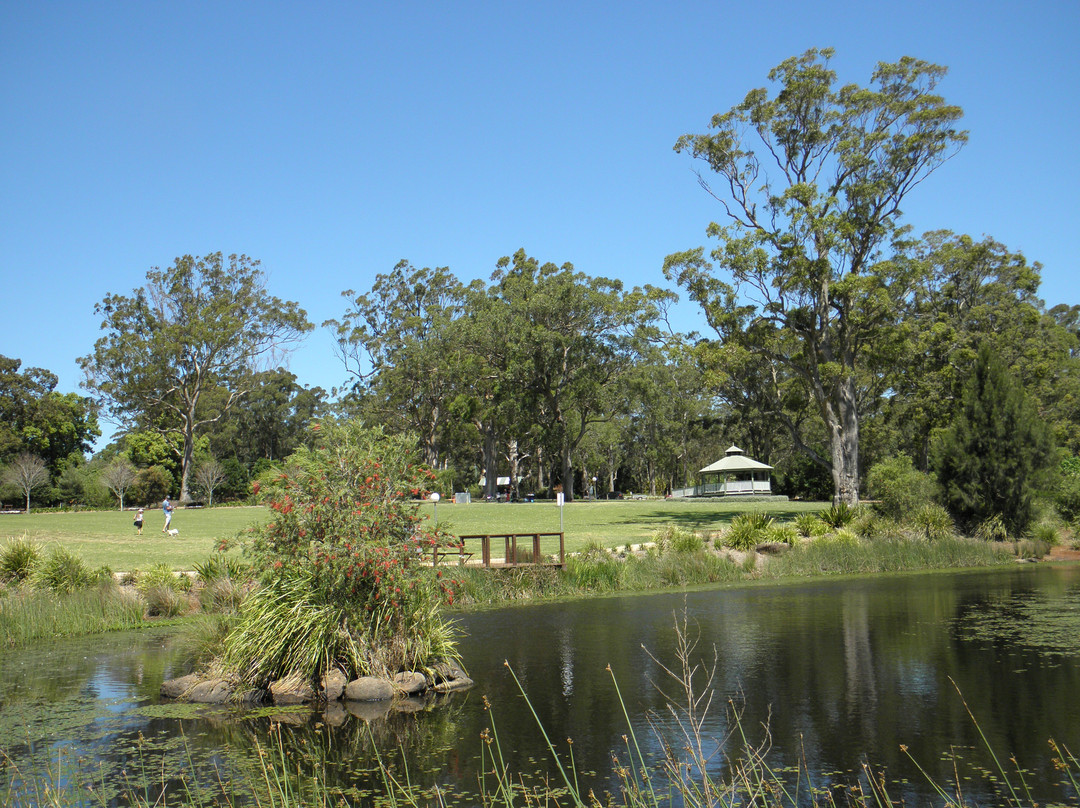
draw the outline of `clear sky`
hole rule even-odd
[[[344,314],[343,289],[362,291],[403,257],[417,266],[447,266],[463,280],[488,276],[499,258],[521,247],[542,261],[570,262],[586,273],[663,286],[662,261],[669,253],[706,243],[704,228],[722,213],[696,183],[690,158],[671,149],[679,134],[705,131],[711,115],[734,106],[779,62],[813,47],[833,47],[840,80],[866,84],[875,64],[909,55],[950,67],[940,93],[963,108],[971,142],[908,198],[905,219],[919,232],[941,228],[994,238],[1044,265],[1042,297],[1050,304],[1080,302],[1075,245],[1080,167],[1076,147],[1080,123],[1080,2],[980,2],[566,2],[67,2],[6,0],[0,6],[0,353],[56,372],[63,392],[80,389],[77,357],[91,352],[100,324],[93,307],[109,292],[128,294],[153,266],[166,267],[181,254],[245,253],[262,261],[273,295],[300,302],[315,323]],[[290,362],[301,383],[330,388],[347,380],[326,330],[319,327]],[[686,328],[699,327],[688,305]]]

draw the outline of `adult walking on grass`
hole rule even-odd
[[[137,530],[137,535],[142,535],[142,530],[144,522],[144,508],[139,508],[135,517],[134,522],[134,526]]]
[[[165,519],[162,531],[164,533],[168,533],[170,526],[174,508],[167,496],[163,503],[163,511]]]

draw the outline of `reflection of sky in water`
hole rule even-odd
[[[1035,572],[1049,584],[1032,590],[1031,574],[1015,572],[896,577],[596,599],[463,615],[462,655],[477,687],[431,712],[394,720],[403,728],[347,718],[335,729],[320,717],[287,728],[299,755],[326,755],[328,776],[349,779],[365,759],[366,727],[376,727],[391,754],[409,744],[419,772],[453,770],[460,781],[475,784],[480,731],[495,719],[508,758],[530,771],[549,759],[534,719],[503,665],[505,658],[521,681],[555,746],[565,754],[566,738],[574,738],[574,757],[581,768],[607,783],[612,751],[626,757],[625,735],[634,735],[647,754],[660,752],[661,742],[647,716],[658,716],[662,736],[674,739],[676,728],[656,685],[677,698],[679,694],[656,660],[677,671],[674,624],[684,618],[702,684],[716,652],[716,674],[704,729],[711,752],[731,734],[732,707],[739,710],[750,739],[769,737],[780,765],[804,759],[813,772],[854,771],[864,759],[881,765],[898,777],[919,778],[897,747],[910,742],[921,764],[933,766],[948,747],[977,748],[973,727],[947,677],[954,676],[999,752],[1041,755],[1049,736],[1080,749],[1080,708],[1061,695],[1080,688],[1080,665],[1044,666],[1013,680],[1008,666],[995,662],[1004,654],[1031,654],[1030,634],[1057,636],[1059,615],[1080,612],[1080,568],[1070,576]],[[75,755],[123,768],[139,757],[140,736],[175,761],[190,758],[208,771],[231,764],[231,753],[264,741],[268,719],[228,718],[202,707],[161,703],[156,693],[162,679],[180,674],[161,634],[144,633],[40,645],[0,660],[0,747],[15,742],[17,755],[27,754],[27,738],[38,756]],[[991,641],[971,633],[989,615],[1000,623]],[[484,712],[482,695],[491,699],[492,713]],[[631,725],[614,695],[616,684]],[[1023,625],[1004,632],[1018,617]],[[1032,764],[1044,774],[1041,757]]]

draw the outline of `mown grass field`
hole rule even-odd
[[[25,536],[44,545],[58,541],[93,567],[107,565],[115,571],[146,569],[163,562],[176,569],[188,569],[210,556],[222,539],[234,537],[247,526],[268,518],[269,511],[261,506],[205,509],[177,509],[172,525],[180,531],[176,537],[160,533],[164,517],[160,510],[147,511],[142,537],[135,534],[132,511],[102,511],[62,513],[0,514],[0,544],[11,538]],[[728,501],[682,501],[658,500],[580,501],[565,505],[561,514],[568,552],[574,552],[595,541],[610,546],[647,542],[659,527],[674,525],[700,531],[719,530],[738,514],[751,510],[764,510],[780,522],[793,519],[800,513],[825,509],[825,503]],[[477,503],[458,505],[443,501],[437,506],[438,523],[455,534],[486,534],[554,532],[560,531],[560,508],[553,503]],[[436,509],[428,502],[421,506],[421,513],[432,520]]]

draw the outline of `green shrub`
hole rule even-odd
[[[172,585],[165,583],[154,583],[146,588],[143,594],[147,608],[147,612],[150,616],[173,617],[183,614],[188,610],[189,603],[185,595]]]
[[[802,513],[796,517],[794,524],[799,535],[803,538],[813,538],[822,535],[828,531],[828,527],[818,514],[808,513]]]
[[[691,553],[699,551],[705,547],[705,541],[699,534],[686,528],[675,526],[666,526],[657,530],[653,536],[653,541],[656,545],[661,556],[667,552],[682,553]]]
[[[944,507],[936,504],[927,504],[913,513],[908,519],[908,523],[917,534],[928,541],[933,541],[953,536],[955,532],[955,525],[952,518]]]
[[[196,562],[193,567],[199,578],[206,584],[226,578],[236,581],[243,581],[250,577],[251,569],[242,560],[234,556],[229,556],[222,553],[211,554],[203,563]]]
[[[329,419],[312,425],[314,443],[295,452],[281,469],[264,474],[252,489],[268,503],[272,519],[251,530],[247,550],[262,587],[244,600],[235,632],[227,639],[225,664],[251,686],[292,674],[318,679],[329,667],[339,667],[349,675],[422,668],[455,655],[453,626],[440,618],[440,606],[460,596],[460,581],[421,565],[420,558],[435,547],[456,544],[456,538],[432,528],[417,512],[418,501],[433,477],[413,460],[415,446],[407,438],[364,427],[360,422],[340,423]]]
[[[1030,529],[1028,538],[1046,545],[1050,547],[1055,546],[1061,543],[1061,537],[1058,527],[1048,522],[1044,521],[1035,525]]]
[[[979,523],[974,532],[975,537],[987,542],[1003,542],[1009,540],[1009,535],[1005,524],[1002,518],[999,514],[993,514]]]
[[[1062,518],[1070,522],[1077,520],[1080,516],[1080,471],[1077,467],[1077,462],[1080,458],[1069,458],[1071,462],[1062,462],[1061,473],[1054,495],[1055,505]]]
[[[936,489],[934,478],[929,474],[916,469],[910,457],[905,454],[901,454],[895,457],[884,460],[872,466],[867,475],[867,487],[869,495],[878,502],[876,508],[882,514],[893,519],[901,519],[927,502],[933,499]]]
[[[0,552],[0,581],[11,583],[20,583],[29,579],[40,558],[40,550],[36,544],[24,536],[22,539],[11,538]]]
[[[758,544],[766,540],[767,533],[774,521],[762,511],[755,511],[738,515],[733,520],[721,540],[725,546],[734,549],[744,551],[752,550]]]
[[[139,592],[145,596],[152,589],[168,589],[174,592],[179,592],[181,587],[179,577],[166,563],[161,563],[139,574],[135,585]]]
[[[773,524],[765,533],[766,541],[786,544],[793,547],[799,537],[799,533],[795,525],[791,523],[785,523],[783,524]]]
[[[820,513],[819,518],[829,527],[835,530],[846,527],[856,516],[855,510],[842,501],[833,505],[827,510]]]
[[[34,569],[31,580],[33,587],[59,593],[71,593],[91,586],[101,578],[90,570],[82,560],[62,546],[57,545],[53,547]]]

